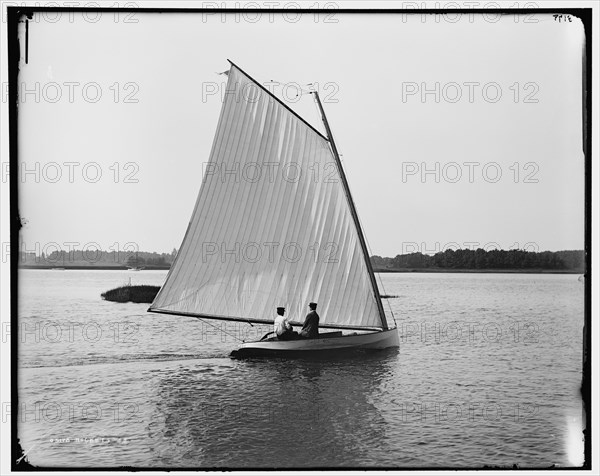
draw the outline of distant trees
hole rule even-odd
[[[467,249],[455,250],[451,249],[431,255],[427,255],[419,252],[402,255],[398,255],[393,258],[384,258],[380,256],[371,257],[372,266],[376,269],[425,269],[429,268],[446,269],[527,269],[564,270],[583,272],[585,267],[585,255],[583,250],[569,250],[554,252],[547,251],[541,252],[531,252],[523,250],[493,250],[487,251],[480,248],[475,250]]]
[[[19,265],[62,266],[121,266],[137,267],[150,266],[167,267],[171,265],[174,258],[171,253],[167,253],[123,251],[106,251],[93,248],[82,250],[56,250],[46,253],[42,250],[40,253],[19,251]]]
[[[414,269],[470,269],[477,270],[484,269],[505,270],[534,269],[585,272],[585,252],[581,250],[531,252],[523,250],[485,250],[480,248],[475,250],[470,249],[448,250],[431,255],[425,254],[419,252],[399,255],[392,258],[375,255],[370,258],[375,270]],[[121,266],[126,265],[132,267],[168,267],[173,263],[178,250],[174,249],[169,253],[118,251],[88,250],[56,250],[46,253],[42,251],[39,255],[34,252],[19,251],[19,265],[82,266]]]
[[[161,255],[161,256],[154,258],[156,257],[151,257],[146,260],[146,264],[154,266],[158,265],[162,265],[171,264],[166,262],[165,258],[166,257]]]
[[[130,256],[127,260],[126,265],[132,267],[138,267],[142,266],[146,264],[146,260],[144,258],[140,257],[136,255]]]

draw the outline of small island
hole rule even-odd
[[[144,285],[125,285],[105,292],[101,294],[102,299],[109,301],[123,303],[127,302],[140,303],[152,303],[156,295],[160,289],[160,286]]]

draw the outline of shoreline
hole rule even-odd
[[[374,273],[478,273],[499,274],[503,273],[514,274],[584,274],[584,270],[563,270],[541,269],[536,268],[528,269],[462,269],[440,268],[414,268],[380,269],[374,268]],[[81,266],[71,265],[62,266],[56,265],[20,265],[17,269],[64,270],[103,270],[126,271],[132,271],[169,270],[171,266],[147,266],[140,270],[131,270],[127,266],[85,265]]]
[[[529,269],[463,269],[441,268],[402,268],[398,269],[374,269],[374,273],[478,273],[499,274],[503,273],[510,274],[584,274],[584,270],[559,270],[535,268]]]
[[[110,266],[106,265],[83,265],[79,266],[75,265],[66,265],[62,266],[59,264],[54,265],[22,265],[18,266],[18,269],[31,269],[54,270],[104,270],[135,271],[124,265],[121,266],[117,265]],[[169,270],[171,266],[151,266],[149,265],[137,271],[146,270]]]

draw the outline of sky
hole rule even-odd
[[[322,14],[148,14],[137,12],[130,14],[38,14],[29,23],[29,61],[20,65],[19,141],[20,181],[19,209],[26,222],[22,235],[25,250],[83,247],[96,242],[102,250],[124,250],[133,243],[138,250],[168,252],[180,246],[197,197],[218,120],[225,83],[228,58],[272,90],[319,130],[324,131],[311,96],[298,91],[295,85],[317,84],[342,160],[371,254],[388,256],[417,251],[430,253],[450,248],[524,248],[531,251],[584,249],[584,159],[582,147],[582,49],[585,42],[582,23],[575,17],[558,21],[550,15],[465,16]],[[6,166],[3,161],[2,182],[7,183]]]

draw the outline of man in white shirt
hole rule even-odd
[[[298,333],[294,331],[291,325],[284,316],[285,311],[285,307],[277,307],[277,316],[274,321],[274,326],[273,330],[276,335],[278,340],[292,340],[298,338]]]

